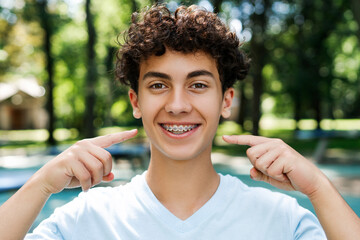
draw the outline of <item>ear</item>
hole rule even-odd
[[[222,106],[222,110],[221,114],[223,118],[229,118],[231,115],[231,109],[232,103],[234,96],[234,89],[232,88],[228,88],[224,93]]]
[[[134,118],[139,119],[142,117],[140,108],[139,107],[138,97],[136,93],[133,89],[130,89],[128,92],[129,97],[131,105],[132,105],[133,110],[133,114]]]

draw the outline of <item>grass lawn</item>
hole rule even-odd
[[[260,126],[262,127],[260,131],[261,136],[280,138],[303,155],[311,155],[315,150],[319,140],[318,138],[310,138],[302,139],[298,138],[293,129],[294,125],[293,120],[289,120],[283,119],[277,120],[273,118],[262,118]],[[47,131],[43,129],[37,130],[16,130],[8,131],[0,130],[0,155],[6,155],[7,150],[22,148],[25,149],[30,149],[34,148],[43,149],[47,148],[46,141],[49,135]],[[236,156],[237,155],[244,155],[248,146],[239,146],[226,144],[221,138],[222,135],[229,134],[250,134],[243,131],[241,126],[231,121],[224,121],[219,127],[214,142],[214,151]],[[328,142],[327,149],[336,149],[360,151],[360,135],[356,134],[355,137],[349,137],[345,138],[335,137],[329,138]],[[331,123],[330,120],[325,120],[321,123],[325,130],[329,130],[329,126],[337,126],[336,131],[343,132],[347,131],[360,132],[360,120],[356,119],[354,120],[333,120]],[[59,145],[67,144],[71,144],[79,140],[79,132],[75,129],[57,129],[53,134]],[[130,127],[113,127],[103,128],[98,131],[98,135],[102,135],[110,133],[132,129],[137,127],[128,126]],[[302,120],[301,125],[304,131],[309,131],[313,125],[313,120]],[[145,138],[145,131],[140,127],[138,137],[133,141],[142,142]]]

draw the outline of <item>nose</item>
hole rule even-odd
[[[166,112],[174,114],[174,115],[182,113],[187,113],[191,111],[191,104],[188,98],[188,96],[185,90],[183,89],[174,89],[169,93],[168,97],[167,102],[165,106],[165,110]]]

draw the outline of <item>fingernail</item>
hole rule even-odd
[[[114,175],[111,171],[109,174],[103,177],[103,181],[108,182],[110,182],[114,180]]]

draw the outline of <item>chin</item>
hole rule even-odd
[[[210,153],[208,155],[207,153],[208,151],[204,150],[208,148],[202,148],[198,146],[197,147],[193,146],[194,148],[191,149],[190,147],[181,148],[177,147],[166,149],[165,149],[162,151],[161,151],[167,158],[172,159],[178,161],[186,161],[195,159],[201,156],[201,155],[205,156],[209,155],[210,157]],[[211,152],[211,147],[209,151],[210,152]]]

